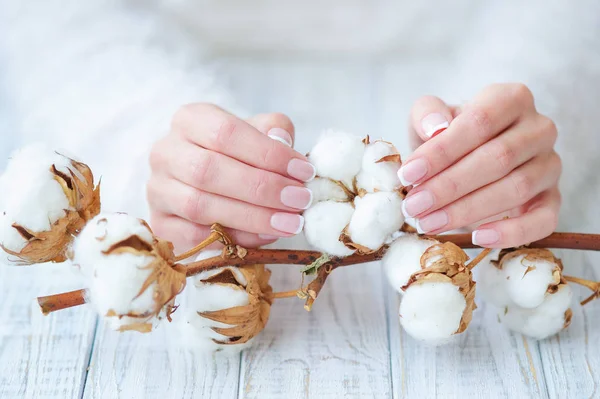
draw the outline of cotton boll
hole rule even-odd
[[[313,192],[313,203],[327,200],[340,201],[348,201],[349,199],[348,193],[338,184],[330,179],[317,177],[304,185]]]
[[[149,332],[163,318],[169,318],[173,305],[173,299],[185,287],[185,270],[172,262],[173,258],[172,245],[156,239],[145,222],[125,214],[101,214],[90,221],[75,240],[72,248],[74,264],[79,267],[85,279],[88,298],[100,315],[105,317],[113,329],[121,331],[134,330]]]
[[[73,236],[85,223],[99,212],[99,191],[94,189],[92,173],[86,165],[74,161],[53,151],[42,144],[35,144],[17,151],[12,156],[0,181],[0,188],[3,195],[0,205],[0,243],[6,252],[18,258],[24,264],[41,263],[51,261],[60,262],[66,259],[64,253]]]
[[[525,308],[534,308],[542,304],[546,295],[549,286],[558,284],[561,278],[553,272],[557,268],[557,264],[542,259],[528,260],[526,254],[522,254],[506,260],[502,262],[502,267],[506,280],[505,284],[507,292],[516,305]]]
[[[204,272],[194,277],[194,284],[188,287],[187,294],[186,312],[183,321],[179,324],[186,338],[184,344],[205,352],[224,351],[228,353],[238,352],[250,345],[251,341],[265,327],[270,311],[272,289],[268,283],[271,274],[262,264],[242,267],[226,267]]]
[[[536,339],[544,339],[558,333],[569,325],[572,314],[570,307],[572,299],[572,292],[570,287],[565,284],[560,284],[556,292],[552,294],[548,294],[542,304],[536,308],[532,309],[528,309],[517,306],[507,306],[500,314],[501,321],[510,329]]]
[[[459,292],[459,288],[450,282],[432,282],[421,284],[412,284],[406,291],[401,301],[399,313],[401,325],[410,336],[417,340],[433,345],[440,345],[448,342],[458,330],[466,307],[466,301],[463,295]]]
[[[380,248],[391,234],[399,230],[404,222],[404,217],[401,210],[402,203],[402,199],[398,193],[394,192],[378,192],[364,195],[364,197],[356,197],[354,202],[355,204],[355,211],[351,219],[348,229],[348,233],[353,243],[366,247],[372,250],[376,250]]]
[[[507,291],[507,280],[504,271],[500,269],[485,258],[484,260],[480,262],[476,268],[477,277],[476,281],[478,286],[478,292],[486,303],[487,302],[499,307],[504,307],[513,304],[513,303]]]
[[[376,141],[366,146],[362,162],[362,168],[360,172],[357,176],[357,187],[368,192],[383,191],[392,191],[401,186],[397,173],[401,166],[400,158],[398,155],[398,161],[393,160],[380,162],[384,157],[398,153],[395,147],[390,143],[382,141]]]
[[[438,243],[437,241],[429,239],[423,239],[416,235],[406,234],[395,240],[390,246],[382,260],[384,272],[391,287],[400,293],[403,293],[402,289],[408,282],[411,275],[421,269],[421,257],[429,247]]]
[[[334,256],[346,256],[351,255],[354,251],[346,247],[339,239],[344,229],[350,221],[355,210],[350,203],[337,202],[333,201],[324,201],[317,203],[303,213],[305,219],[304,232],[308,242],[313,246],[319,250]]]
[[[316,144],[311,150],[308,157],[309,161],[315,166],[316,170],[317,176],[330,178],[338,181],[351,182],[361,169],[363,155],[365,150],[365,145],[360,137],[345,132],[330,130],[326,130],[320,137]]]

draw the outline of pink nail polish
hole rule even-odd
[[[306,182],[313,180],[316,175],[316,170],[314,166],[308,162],[304,161],[300,159],[294,158],[289,162],[287,170],[289,176],[301,181]]]
[[[472,236],[472,240],[473,244],[482,246],[483,245],[489,245],[497,243],[500,239],[500,233],[493,229],[482,229],[473,231]]]
[[[291,135],[285,130],[281,128],[273,128],[268,131],[267,135],[271,138],[280,142],[290,147],[292,147],[293,144]]]
[[[423,218],[417,220],[417,229],[420,234],[422,234],[438,230],[442,228],[448,224],[449,220],[446,211],[442,210],[438,210],[428,215]]]
[[[421,125],[424,133],[427,137],[432,137],[438,134],[449,126],[449,122],[447,120],[442,114],[437,113],[427,114],[421,121]]]
[[[425,190],[409,196],[402,202],[402,212],[406,218],[412,218],[424,212],[433,207],[434,203],[434,197],[429,191]]]
[[[426,160],[422,158],[418,158],[411,161],[406,164],[402,165],[398,172],[398,176],[402,184],[405,186],[413,185],[415,183],[426,175],[428,170],[428,164]]]
[[[313,199],[312,191],[305,187],[287,186],[281,192],[281,201],[284,205],[289,207],[303,210],[308,208],[311,204]]]
[[[293,234],[297,234],[301,232],[303,228],[304,224],[304,218],[300,215],[278,212],[273,214],[271,218],[271,226],[276,230],[286,233]]]

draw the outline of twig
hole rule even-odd
[[[228,266],[241,266],[255,264],[268,264],[309,265],[319,258],[323,254],[316,251],[275,249],[248,249],[242,257],[235,253],[226,254],[186,264],[186,275],[190,277],[205,271]],[[530,244],[531,248],[551,248],[593,250],[600,251],[600,235],[594,234],[572,233],[554,233],[548,237]],[[45,304],[42,310],[46,314],[53,311],[79,305],[85,303],[82,290],[39,298]],[[329,265],[330,271],[338,267],[348,266],[356,264],[372,262],[381,259],[389,247],[384,245],[379,251],[366,255],[354,254],[345,258],[333,257],[322,269]],[[471,234],[459,234],[457,235],[442,235],[429,237],[442,242],[451,241],[462,248],[477,248],[471,241]],[[315,280],[319,280],[320,275],[322,280],[321,287],[316,282],[313,286],[316,297],[327,277],[319,274]],[[312,306],[313,299],[306,306]],[[182,254],[179,258],[187,254]]]
[[[488,256],[492,249],[486,248],[477,255],[467,266],[468,269],[471,270],[487,256]]]
[[[582,307],[583,306],[592,301],[600,297],[600,282],[596,282],[576,277],[570,276],[563,276],[565,280],[573,283],[581,285],[593,291],[593,294],[581,302]]]
[[[209,236],[204,240],[193,248],[175,257],[174,262],[180,262],[188,258],[195,255],[207,247],[215,242],[219,241],[225,245],[231,245],[232,241],[229,235],[225,231],[221,225],[217,224],[213,224],[211,227],[211,232]]]
[[[308,284],[306,292],[308,293],[308,297],[304,306],[305,310],[311,311],[314,302],[325,284],[328,277],[335,268],[340,267],[340,265],[335,267],[328,264],[319,268],[316,278]]]
[[[280,292],[276,292],[271,295],[272,298],[277,299],[285,298],[298,297],[299,292],[303,292],[302,291],[297,289],[295,290],[286,291]]]
[[[86,303],[85,296],[85,289],[80,289],[80,290],[40,297],[37,300],[41,310],[44,315],[47,315],[52,312],[81,305]]]

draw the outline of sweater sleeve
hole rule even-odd
[[[457,67],[447,71],[442,97],[459,104],[490,83],[499,82],[523,82],[533,90],[538,111],[550,117],[557,125],[559,136],[556,147],[563,161],[563,176],[560,183],[563,200],[559,228],[577,231],[597,229],[600,224],[600,215],[597,210],[600,196],[600,179],[597,172],[600,168],[600,134],[598,130],[600,95],[600,6],[598,2],[585,0],[576,4],[565,2],[526,2],[516,7],[509,2],[489,3],[471,34],[465,38],[460,52],[456,55]]]
[[[75,155],[91,166],[97,177],[102,177],[103,209],[107,211],[123,211],[144,217],[147,213],[144,188],[148,175],[147,156],[152,142],[167,133],[171,117],[180,106],[192,102],[212,102],[240,114],[224,89],[218,86],[215,69],[204,55],[201,43],[194,43],[149,8],[137,8],[129,3],[94,0],[61,2],[40,0],[15,1],[0,0],[0,58],[4,92],[10,106],[12,145],[22,145],[32,141],[42,140]],[[3,140],[11,140],[7,132]]]

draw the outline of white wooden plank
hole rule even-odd
[[[183,348],[177,334],[177,329],[160,328],[150,334],[141,334],[136,332],[118,333],[100,325],[96,337],[93,354],[85,386],[84,398],[206,398],[233,398],[237,396],[239,369],[239,355],[229,358],[216,354],[210,357],[195,350]]]
[[[588,304],[583,308],[577,305],[573,306],[573,315],[572,322],[568,329],[557,336],[540,342],[540,350],[550,398],[594,398],[599,396],[598,390],[600,363],[600,349],[597,344],[600,340],[600,332],[597,321],[600,317],[600,302],[595,301]],[[600,271],[597,266],[600,262],[600,254],[580,251],[556,251],[557,256],[562,258],[566,274],[594,280],[600,279]],[[592,293],[588,290],[573,285],[575,293],[574,302],[585,298]]]
[[[254,346],[243,354],[242,371],[243,380],[240,384],[240,398],[302,398],[306,397],[331,398],[347,397],[354,398],[387,398],[391,395],[388,342],[384,299],[382,295],[382,284],[379,264],[367,264],[337,270],[330,276],[311,313],[303,311],[303,302],[297,298],[282,299],[273,306],[270,320],[264,332],[257,339]],[[273,284],[278,291],[297,288],[301,282],[298,269],[281,266],[272,266],[274,273]]]
[[[76,398],[80,397],[91,350],[95,320],[95,314],[85,307],[81,307],[63,311],[47,316],[43,316],[34,300],[38,296],[61,292],[81,287],[65,265],[41,265],[29,267],[7,266],[0,264],[0,398]]]
[[[473,320],[467,331],[456,342],[440,347],[429,347],[419,343],[403,332],[399,324],[398,314],[399,296],[388,286],[388,311],[391,347],[391,362],[393,378],[394,398],[426,398],[433,397],[456,398],[480,398],[487,395],[491,397],[532,398],[547,397],[544,376],[536,342],[511,333],[499,324],[496,310],[481,304],[474,314]]]

